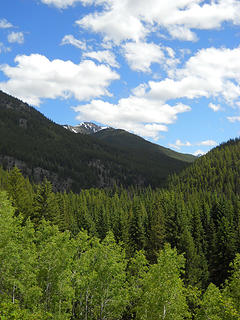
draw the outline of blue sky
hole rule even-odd
[[[0,2],[0,89],[28,103],[57,123],[75,125],[83,121],[92,121],[99,124],[125,129],[161,145],[186,153],[205,153],[217,144],[240,135],[240,0],[234,0],[90,0],[12,0]]]

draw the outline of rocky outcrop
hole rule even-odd
[[[6,170],[10,170],[14,167],[18,167],[21,171],[22,173],[25,177],[29,177],[29,179],[35,183],[41,183],[44,179],[45,178],[51,182],[53,187],[53,191],[70,191],[73,182],[72,179],[68,178],[66,179],[62,179],[55,173],[40,167],[36,167],[32,168],[28,167],[26,163],[25,162],[6,155],[0,155],[0,163],[3,167]]]

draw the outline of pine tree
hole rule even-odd
[[[41,220],[43,219],[51,221],[53,223],[60,224],[60,213],[58,204],[57,199],[55,195],[52,190],[52,186],[50,182],[47,180],[45,178],[42,184],[37,186],[37,190],[34,197],[33,208],[34,213],[33,218],[35,225],[38,225]]]

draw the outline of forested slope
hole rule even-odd
[[[146,159],[152,160],[155,159],[159,161],[164,159],[166,163],[168,159],[174,160],[173,159],[191,163],[195,161],[196,157],[190,154],[183,154],[150,142],[134,134],[128,132],[124,130],[120,129],[107,128],[99,131],[93,134],[93,136],[113,146],[118,146],[120,149],[130,153],[135,154]]]
[[[79,319],[86,318],[94,320],[101,319],[186,319],[206,320],[211,319],[240,320],[240,248],[239,139],[235,139],[215,148],[183,172],[179,177],[173,175],[168,188],[158,190],[134,188],[88,189],[77,193],[53,193],[51,184],[45,180],[41,185],[32,185],[16,168],[8,172],[0,170],[0,187],[6,194],[1,193],[0,236],[0,269],[4,270],[0,285],[1,316],[13,312],[17,314],[14,319]],[[14,210],[8,201],[7,196],[11,200]],[[227,183],[227,189],[223,182]]]
[[[176,175],[170,179],[170,189],[180,189],[185,194],[201,193],[205,194],[207,192],[215,193],[220,195],[223,194],[228,198],[232,196],[240,194],[240,138],[232,139],[211,150],[208,154],[201,157],[188,168],[178,175]]]

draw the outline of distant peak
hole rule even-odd
[[[94,124],[96,123],[88,122],[83,122],[75,126],[65,125],[63,125],[64,128],[70,131],[75,133],[88,134],[93,134],[104,129],[108,128],[109,127],[104,127]]]

